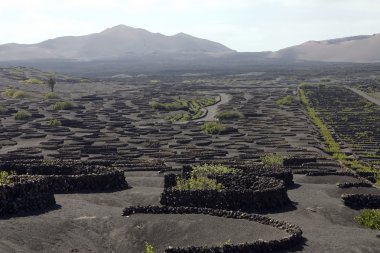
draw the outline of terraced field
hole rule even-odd
[[[379,123],[380,111],[377,106],[345,87],[332,85],[344,80],[337,77],[330,84],[307,86],[303,88],[311,106],[326,125],[345,156],[373,166],[370,174],[353,171],[326,151],[325,136],[299,99],[299,84],[305,81],[307,74],[303,72],[285,76],[269,73],[257,75],[219,75],[203,77],[164,76],[151,78],[142,77],[119,80],[92,80],[59,76],[53,95],[44,83],[51,74],[32,69],[17,68],[0,71],[0,166],[0,252],[147,252],[151,246],[156,253],[229,252],[378,252],[378,231],[365,228],[353,220],[365,208],[380,208],[380,192],[371,181],[379,161],[380,131]],[[215,123],[221,129],[212,133],[204,126],[206,122]],[[196,175],[197,168],[203,168],[202,176]],[[219,120],[220,112],[230,116]],[[24,82],[33,78],[44,82]]]

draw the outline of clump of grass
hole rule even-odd
[[[61,126],[61,121],[58,119],[57,119],[53,118],[55,119],[50,119],[48,123],[48,126],[52,127],[56,127]]]
[[[10,173],[6,171],[0,171],[0,185],[5,185],[11,183],[9,179],[9,176],[13,175],[17,175],[16,174],[14,171],[10,171],[12,172]]]
[[[53,107],[54,110],[69,110],[74,108],[77,106],[73,103],[68,101],[63,101],[65,102],[56,102]]]
[[[45,100],[54,99],[58,99],[59,97],[56,93],[52,92],[47,92],[49,93],[44,94],[43,99]]]
[[[275,154],[266,154],[262,156],[261,155],[261,160],[263,163],[265,167],[276,168],[283,166],[284,158],[284,156]]]
[[[202,131],[207,134],[218,135],[216,134],[221,134],[225,129],[224,125],[221,123],[213,121],[209,122],[205,122],[202,127]]]
[[[287,95],[287,96],[283,98],[276,101],[276,104],[281,105],[279,106],[284,105],[289,105],[293,104],[294,100],[294,97],[291,95]]]
[[[222,120],[235,120],[244,118],[244,114],[238,111],[226,111],[224,112],[219,112],[216,116],[217,119]]]
[[[154,253],[154,249],[153,245],[152,245],[147,242],[145,244],[145,253]]]
[[[12,98],[23,98],[27,96],[27,94],[23,91],[18,89],[12,88],[6,88],[2,94],[4,96]]]
[[[380,230],[380,209],[365,209],[362,213],[354,218],[355,221],[360,224],[367,228],[378,230]]]
[[[32,116],[29,112],[22,110],[23,111],[18,111],[15,115],[15,120],[26,120],[31,118]]]
[[[177,177],[175,189],[180,190],[221,190],[225,188],[222,184],[217,182],[216,180],[205,177],[192,177],[189,179],[184,179],[180,177]]]
[[[202,165],[194,166],[192,171],[191,172],[191,176],[194,177],[206,177],[212,175],[212,176],[217,175],[230,174],[234,174],[237,172],[236,169],[228,167],[224,165],[218,164],[204,164]]]

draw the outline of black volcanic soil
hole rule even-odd
[[[121,216],[123,208],[132,205],[159,205],[159,197],[162,190],[163,180],[162,176],[155,172],[129,172],[127,178],[133,188],[119,192],[95,194],[64,194],[56,195],[58,209],[34,216],[18,217],[0,220],[0,252],[8,253],[29,252],[109,252],[132,253],[143,252],[145,240],[154,245],[157,252],[161,253],[166,246],[212,245],[220,245],[229,240],[236,243],[261,239],[267,240],[285,237],[285,233],[270,227],[247,221],[227,219],[203,215],[153,215],[141,214],[125,217]],[[295,252],[335,252],[339,253],[354,252],[379,252],[379,239],[375,237],[378,232],[360,227],[352,220],[359,212],[344,206],[339,196],[344,190],[338,189],[335,184],[336,178],[324,177],[317,178],[295,175],[295,182],[300,186],[289,191],[289,195],[292,201],[296,202],[296,210],[279,213],[271,213],[267,215],[299,225],[302,229],[307,240],[304,246]]]

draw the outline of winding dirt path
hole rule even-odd
[[[220,105],[227,104],[231,99],[231,95],[225,93],[221,93],[220,95],[221,99],[220,102],[217,103],[211,106],[207,107],[208,112],[206,116],[200,119],[194,121],[214,121],[215,119],[216,113],[217,115],[217,110]]]

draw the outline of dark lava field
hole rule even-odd
[[[243,74],[178,75],[146,76],[106,79],[80,78],[28,68],[17,67],[0,69],[0,232],[0,253],[66,252],[166,253],[327,252],[345,252],[380,253],[380,231],[366,227],[356,218],[366,210],[380,211],[380,104],[380,81],[378,73],[344,71],[340,69],[333,73],[306,70],[255,72]],[[181,182],[198,178],[210,181],[215,186],[181,188]],[[197,168],[203,165],[228,168],[227,172],[207,171],[205,176],[196,176]],[[53,75],[56,82],[52,93],[46,82]]]

